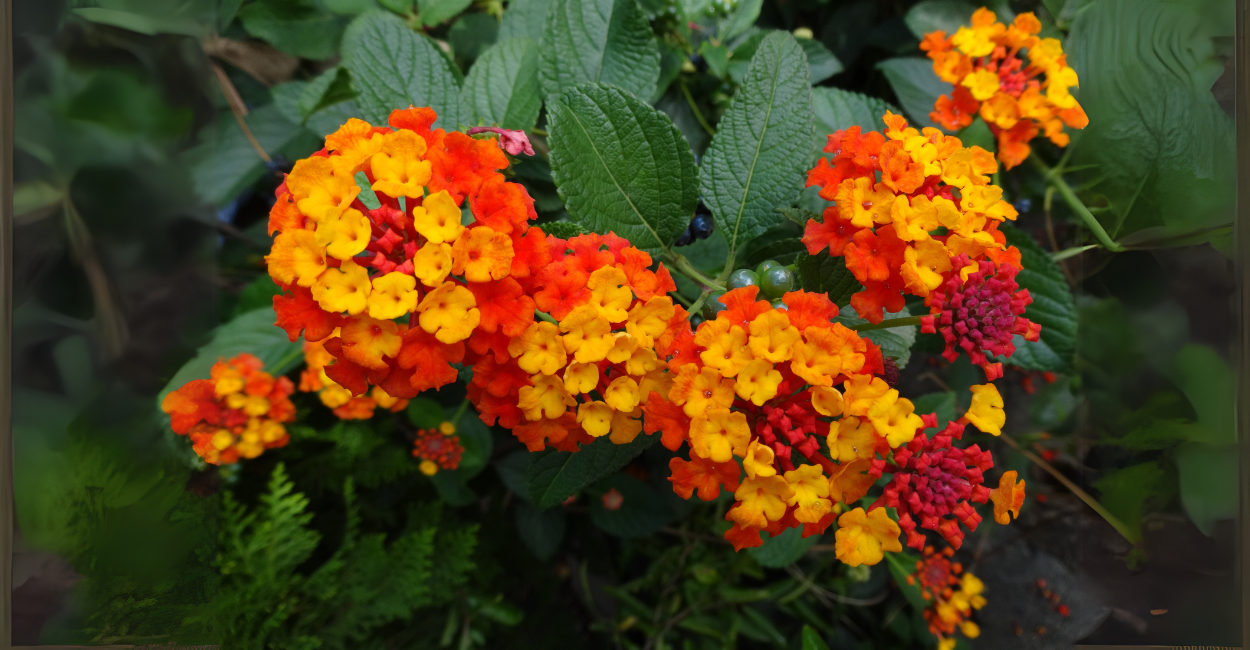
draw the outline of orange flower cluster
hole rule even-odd
[[[956,641],[952,636],[958,628],[967,638],[977,638],[981,632],[979,626],[968,618],[973,610],[981,609],[986,602],[983,582],[973,574],[964,572],[961,564],[950,560],[955,551],[948,546],[938,553],[933,546],[925,546],[921,560],[916,562],[916,572],[907,578],[908,584],[918,586],[924,599],[933,603],[922,612],[931,631],[939,640],[938,650],[952,650],[956,645]]]
[[[1017,211],[1002,198],[1002,189],[990,183],[990,177],[998,168],[993,156],[979,147],[964,148],[960,140],[929,127],[921,131],[908,127],[905,118],[888,112],[884,118],[888,130],[863,134],[858,126],[829,135],[825,151],[832,154],[832,160],[822,157],[808,175],[807,186],[820,186],[820,197],[837,204],[825,209],[822,223],[812,219],[806,224],[803,242],[812,256],[827,248],[832,256],[845,256],[846,266],[865,289],[853,295],[851,305],[861,317],[878,324],[883,318],[883,311],[897,312],[904,307],[903,292],[928,298],[954,270],[964,275],[978,268],[973,264],[953,270],[951,260],[962,253],[974,261],[986,256],[998,263],[1019,267],[1020,251],[1005,247],[1005,237],[997,228],[1003,221],[1017,219]]]
[[[412,456],[421,459],[419,469],[425,475],[432,476],[440,470],[456,470],[460,463],[464,448],[456,432],[455,426],[450,422],[444,422],[436,429],[422,429],[417,431]]]
[[[210,379],[196,379],[166,395],[161,404],[162,410],[170,415],[172,428],[178,435],[187,435],[192,439],[195,452],[209,464],[232,464],[243,458],[255,458],[268,449],[285,446],[290,439],[282,423],[295,420],[295,408],[289,398],[294,389],[292,382],[284,377],[275,378],[262,370],[263,364],[256,356],[244,353],[229,360],[221,359],[211,367]]]
[[[970,125],[979,113],[998,141],[998,158],[1009,169],[1023,162],[1031,152],[1029,142],[1041,132],[1058,146],[1063,147],[1070,141],[1063,126],[1080,129],[1088,124],[1088,117],[1069,91],[1078,84],[1077,73],[1067,64],[1060,40],[1037,37],[1042,25],[1032,12],[1018,14],[1010,26],[999,23],[994,12],[982,7],[973,14],[971,27],[962,27],[950,38],[944,31],[928,32],[920,46],[933,61],[933,69],[939,78],[954,85],[954,91],[937,99],[931,119],[952,132]]]
[[[527,225],[536,215],[526,190],[498,173],[510,163],[493,137],[477,139],[462,133],[430,128],[437,115],[428,107],[393,111],[387,127],[376,127],[354,118],[326,138],[326,148],[298,162],[277,191],[277,201],[270,214],[269,232],[280,232],[267,259],[270,274],[286,293],[273,299],[278,321],[292,339],[319,343],[320,369],[306,385],[330,387],[329,404],[339,403],[340,416],[367,416],[369,403],[346,399],[339,387],[359,399],[373,386],[381,389],[369,395],[375,404],[390,408],[424,390],[437,388],[457,380],[455,364],[464,361],[466,339],[477,332],[481,337],[519,336],[532,321],[534,304],[517,281],[529,278],[550,262],[544,233]],[[375,192],[380,207],[369,209],[358,197],[364,186]],[[462,207],[466,202],[473,221],[463,226]]]
[[[300,376],[299,391],[304,392],[317,392],[321,402],[333,410],[334,414],[343,420],[370,419],[378,406],[393,412],[399,412],[407,407],[408,400],[390,396],[379,386],[374,386],[367,395],[357,396],[328,377],[325,372],[325,367],[334,361],[334,357],[326,350],[322,342],[304,342],[305,367]],[[337,328],[331,336],[339,336]]]

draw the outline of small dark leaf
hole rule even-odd
[[[536,454],[527,471],[527,482],[530,496],[537,507],[544,509],[559,504],[601,478],[617,471],[657,440],[658,436],[640,434],[632,443],[617,446],[605,436],[585,445],[576,453],[547,450]]]

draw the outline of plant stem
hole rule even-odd
[[[1141,542],[1130,528],[1111,513],[1099,502],[1069,479],[1050,464],[1031,452],[1021,447],[1017,441],[1005,434],[998,437],[1003,441],[1054,477],[1074,494],[1101,516],[1128,541],[1136,546]]]
[[[553,323],[558,323],[555,318],[545,312],[535,310],[535,316],[542,320]]]
[[[450,421],[453,426],[457,425],[460,419],[466,411],[470,401],[466,399],[461,403],[452,417]]]
[[[1029,158],[1042,174],[1047,183],[1056,190],[1065,201],[1081,218],[1102,246],[1111,252],[1123,252],[1124,248],[1112,240],[1098,220],[1077,196],[1074,191],[1062,177],[1063,169],[1061,165],[1053,169],[1049,167],[1035,154]]]
[[[714,128],[705,120],[686,84],[684,80],[679,80],[679,85],[694,115],[701,126],[710,136],[714,136],[716,132]]]
[[[688,310],[688,313],[692,314],[697,314],[712,292],[712,289],[708,288],[703,291],[698,299],[692,304]]]
[[[703,289],[721,290],[725,290],[725,286],[720,282],[705,275],[691,264],[688,259],[679,254],[670,252],[670,261],[675,269],[682,273],[700,285]]]
[[[867,331],[897,327],[921,325],[922,316],[909,316],[905,317],[884,320],[878,324],[867,323],[854,326],[849,329],[857,331]]]

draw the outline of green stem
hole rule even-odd
[[[703,289],[726,290],[722,281],[715,280],[705,275],[692,265],[687,258],[679,254],[670,252],[670,261],[674,268],[702,286]]]
[[[1047,183],[1059,193],[1073,210],[1078,214],[1095,237],[1104,248],[1113,252],[1123,252],[1124,248],[1112,240],[1098,220],[1077,196],[1073,190],[1062,177],[1062,166],[1052,169],[1042,162],[1038,156],[1033,155],[1029,158],[1042,174]]]
[[[453,426],[456,426],[460,419],[466,411],[470,403],[471,402],[467,399],[461,403],[456,411],[453,415],[450,421]]]
[[[535,316],[542,320],[549,322],[559,324],[551,315],[541,311],[535,309]]]
[[[700,296],[691,306],[687,312],[693,315],[697,314],[710,295],[714,291],[709,288],[703,291]]]
[[[715,129],[705,120],[686,84],[684,80],[679,80],[679,85],[694,115],[701,126],[710,136],[715,136]]]
[[[878,324],[866,323],[849,328],[856,331],[867,331],[897,327],[910,326],[916,326],[921,324],[922,316],[910,316],[884,320]]]

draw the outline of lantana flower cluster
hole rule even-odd
[[[408,400],[390,396],[379,386],[374,386],[367,395],[357,396],[328,377],[325,372],[325,367],[333,362],[334,358],[321,342],[307,342],[303,344],[306,368],[301,372],[299,386],[300,392],[317,392],[321,402],[333,411],[335,415],[344,420],[356,420],[372,418],[378,406],[393,412],[400,412],[408,406]],[[331,336],[338,336],[340,332],[336,329]]]
[[[933,61],[933,69],[939,78],[954,85],[953,93],[939,97],[930,116],[933,121],[952,131],[969,126],[979,114],[996,137],[999,160],[1009,169],[1023,162],[1031,152],[1029,142],[1041,132],[1057,146],[1064,147],[1070,142],[1063,126],[1080,129],[1088,125],[1088,118],[1069,90],[1078,85],[1077,74],[1067,63],[1061,42],[1054,38],[1040,38],[1041,23],[1032,12],[1019,13],[1010,26],[998,22],[994,12],[982,7],[973,14],[970,27],[962,27],[951,37],[941,30],[926,34],[920,46]]]
[[[455,426],[452,422],[444,421],[437,428],[421,429],[416,432],[412,456],[421,459],[418,468],[424,475],[433,476],[440,470],[453,470],[459,467],[464,450]]]
[[[285,446],[290,439],[283,424],[295,420],[295,408],[289,397],[294,390],[293,383],[285,377],[275,378],[263,370],[263,362],[254,355],[243,353],[228,360],[222,358],[211,367],[209,379],[196,379],[167,394],[161,404],[162,410],[170,416],[173,432],[191,437],[194,451],[206,462],[212,464],[232,464],[243,458],[257,458],[264,450]]]
[[[932,546],[924,546],[922,558],[915,565],[916,572],[907,578],[908,583],[918,588],[923,599],[930,602],[923,613],[929,629],[938,639],[938,650],[953,650],[958,642],[952,637],[957,629],[970,639],[980,636],[980,627],[969,618],[972,611],[981,609],[986,603],[983,582],[972,573],[964,571],[961,564],[951,560],[955,550],[948,546],[939,551]]]

